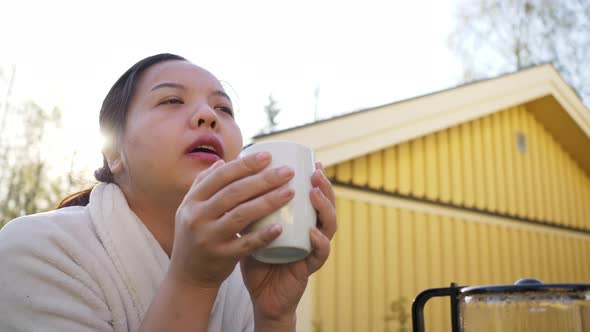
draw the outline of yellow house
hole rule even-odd
[[[510,284],[523,277],[535,277],[547,283],[571,283],[590,282],[590,112],[551,65],[543,65],[507,75],[262,136],[256,137],[255,142],[270,140],[292,140],[308,145],[316,151],[316,159],[323,162],[336,190],[339,229],[333,242],[331,258],[313,280],[300,309],[301,330],[328,332],[398,331],[405,324],[407,332],[411,329],[410,313],[411,301],[422,289],[447,286],[452,282],[462,285]],[[435,300],[426,307],[427,331],[450,330],[448,299]]]

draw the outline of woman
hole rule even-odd
[[[310,275],[322,266],[329,254],[330,240],[336,231],[335,200],[332,188],[319,164],[311,179],[312,185],[311,200],[318,213],[318,228],[311,231],[312,252],[305,260],[285,265],[269,265],[252,260],[251,253],[269,243],[281,233],[281,227],[271,227],[241,236],[236,235],[249,224],[286,204],[293,196],[293,192],[283,186],[293,177],[293,170],[288,167],[269,169],[270,155],[265,152],[237,159],[243,143],[241,134],[233,116],[232,104],[219,82],[212,74],[176,55],[160,54],[142,60],[129,69],[114,85],[105,98],[100,114],[100,125],[110,144],[103,150],[104,166],[95,173],[99,184],[62,202],[60,209],[46,213],[22,217],[11,222],[0,231],[0,331],[295,331],[295,311]]]

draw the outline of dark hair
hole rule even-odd
[[[146,70],[152,66],[161,62],[174,60],[183,61],[187,60],[180,56],[168,53],[164,53],[148,57],[138,62],[128,69],[115,83],[109,91],[104,100],[100,111],[99,118],[100,131],[107,138],[107,144],[118,144],[123,135],[130,103],[134,95],[137,84]],[[90,192],[93,188],[90,188],[71,195],[63,199],[58,208],[70,206],[86,206],[89,202]],[[103,165],[94,172],[96,180],[101,182],[114,183],[114,177],[108,165],[106,158],[103,153]]]

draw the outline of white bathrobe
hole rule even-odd
[[[92,190],[89,205],[85,207],[71,207],[15,219],[0,230],[0,332],[21,331],[137,331],[142,320],[168,268],[169,259],[157,241],[135,214],[129,208],[121,190],[114,184],[99,184]],[[253,313],[249,295],[243,283],[239,269],[237,268],[221,286],[211,313],[209,331],[253,331]]]

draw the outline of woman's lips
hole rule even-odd
[[[218,138],[213,135],[205,134],[206,135],[201,135],[194,140],[193,142],[186,150],[187,155],[190,157],[206,163],[212,163],[220,159],[223,159],[223,153],[224,155],[223,147],[221,143]]]
[[[207,163],[213,163],[221,159],[218,155],[213,153],[207,152],[190,152],[192,153],[188,153],[188,156],[199,161]]]

